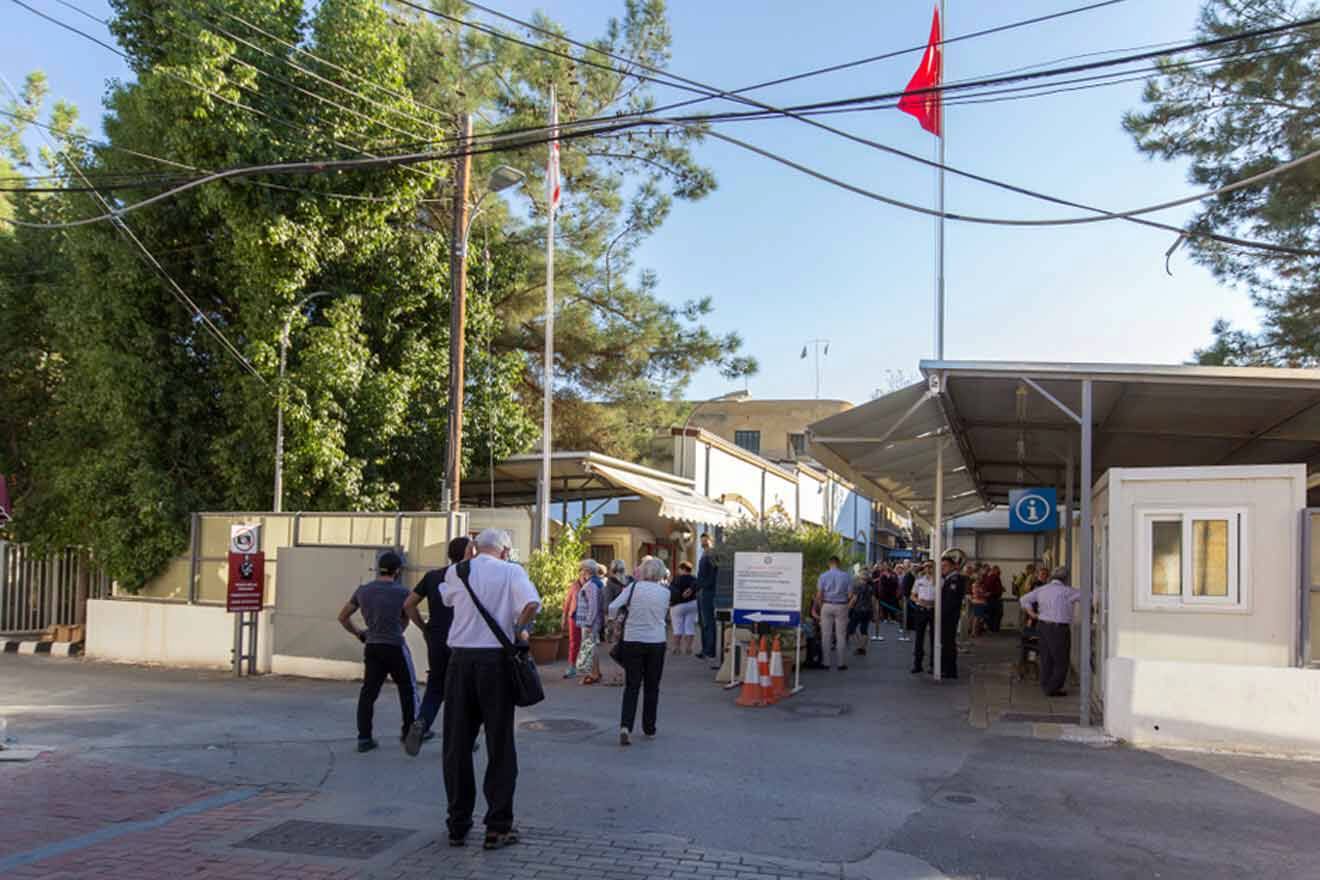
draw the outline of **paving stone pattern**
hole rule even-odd
[[[540,826],[522,826],[522,842],[499,851],[483,851],[480,825],[464,848],[451,848],[442,832],[418,832],[374,826],[374,830],[395,832],[390,841],[403,839],[391,864],[362,864],[362,853],[340,859],[325,850],[301,852],[288,842],[293,827],[330,825],[293,819],[300,809],[315,799],[311,792],[270,789],[238,802],[176,817],[162,825],[139,831],[132,825],[226,792],[227,787],[189,776],[101,763],[71,756],[48,757],[0,771],[0,858],[36,851],[95,832],[124,832],[0,873],[2,880],[72,880],[77,877],[140,880],[181,877],[215,880],[259,877],[268,880],[413,880],[442,877],[458,880],[531,880],[568,877],[657,878],[672,880],[838,880],[844,876],[842,864],[765,857],[696,847],[668,834],[605,834]],[[255,838],[271,844],[272,853],[243,846]]]
[[[839,880],[844,876],[842,864],[765,857],[690,846],[670,835],[608,835],[524,825],[519,845],[488,853],[480,848],[481,837],[474,832],[465,848],[451,848],[443,837],[433,840],[398,862],[390,871],[370,876],[403,880],[418,880],[440,876],[465,880],[525,880],[568,877],[635,878],[671,878],[677,880]]]

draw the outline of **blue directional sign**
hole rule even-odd
[[[1057,529],[1057,493],[1055,488],[1028,488],[1009,491],[1009,531],[1020,532],[1037,532]]]
[[[800,624],[800,611],[760,610],[735,609],[733,613],[733,622],[737,625],[749,626],[761,623],[782,627],[793,628]]]

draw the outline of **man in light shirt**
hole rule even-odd
[[[847,632],[849,601],[852,584],[852,576],[840,568],[841,563],[839,557],[830,557],[828,569],[819,576],[817,588],[822,601],[820,618],[821,626],[822,662],[825,667],[830,667],[831,649],[831,637],[835,640],[838,660],[836,668],[840,671],[847,670]]]
[[[1040,683],[1043,693],[1048,696],[1066,696],[1065,686],[1070,666],[1071,628],[1075,607],[1080,600],[1080,590],[1066,584],[1070,574],[1067,566],[1059,566],[1051,572],[1048,582],[1032,590],[1020,599],[1021,607],[1029,617],[1039,619],[1039,630]]]
[[[929,649],[933,657],[933,651],[935,587],[931,563],[927,562],[920,569],[920,574],[914,578],[908,597],[915,634],[913,661],[910,673],[919,673],[923,672],[928,639],[930,644]]]
[[[447,640],[452,652],[445,695],[443,729],[443,766],[448,805],[449,845],[462,847],[472,826],[476,792],[472,753],[478,730],[485,726],[488,763],[483,786],[487,801],[485,849],[496,849],[518,842],[518,833],[513,824],[513,803],[517,774],[517,760],[514,736],[514,702],[509,663],[501,643],[474,603],[473,594],[510,641],[526,644],[532,619],[541,606],[538,593],[522,567],[507,560],[511,543],[506,532],[488,528],[476,538],[477,556],[467,563],[449,567],[441,593],[442,601],[455,612]],[[460,570],[469,565],[468,583],[464,585]]]

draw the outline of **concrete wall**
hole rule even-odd
[[[1107,733],[1142,746],[1189,746],[1269,753],[1320,755],[1320,673],[1306,669],[1146,660],[1119,657],[1110,659],[1105,666],[1105,725]]]
[[[358,585],[372,579],[376,553],[375,549],[347,548],[297,547],[285,549],[280,562],[280,576],[284,585],[272,616],[274,637],[273,670],[278,673],[337,678],[353,678],[361,675],[362,646],[341,628],[336,616]],[[421,632],[410,626],[406,635],[418,674],[423,676],[426,666],[426,646]],[[417,574],[412,572],[403,582],[410,587],[416,583]]]
[[[817,479],[815,475],[801,468],[798,472],[799,500],[799,518],[801,522],[821,526],[826,525],[826,489],[827,481],[823,479]]]
[[[157,663],[170,666],[227,669],[232,667],[233,629],[234,617],[221,606],[200,605],[133,599],[88,600],[85,655],[90,659],[134,663]],[[267,672],[271,670],[272,643],[272,614],[268,609],[260,614],[258,634],[258,671]]]
[[[1108,554],[1107,657],[1149,660],[1283,667],[1292,666],[1298,617],[1300,541],[1299,511],[1305,506],[1305,467],[1299,464],[1255,467],[1116,469],[1109,471],[1104,507],[1096,506],[1097,514],[1108,515]],[[1135,594],[1140,588],[1140,508],[1245,508],[1248,513],[1242,536],[1245,608],[1241,610],[1202,608],[1139,609]]]

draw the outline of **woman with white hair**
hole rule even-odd
[[[636,715],[639,692],[643,695],[642,724],[644,734],[649,738],[656,736],[659,690],[666,650],[666,622],[670,601],[670,590],[662,583],[667,575],[666,566],[658,559],[646,556],[638,567],[636,581],[609,605],[609,619],[623,618],[621,659],[626,675],[622,705],[619,741],[621,746],[629,746]]]
[[[589,686],[600,681],[601,677],[597,646],[603,636],[604,608],[601,600],[603,588],[598,576],[599,567],[593,559],[585,559],[580,562],[579,577],[576,583],[576,599],[574,606],[573,622],[580,635],[580,645],[576,663],[577,672],[582,675],[581,684]]]

